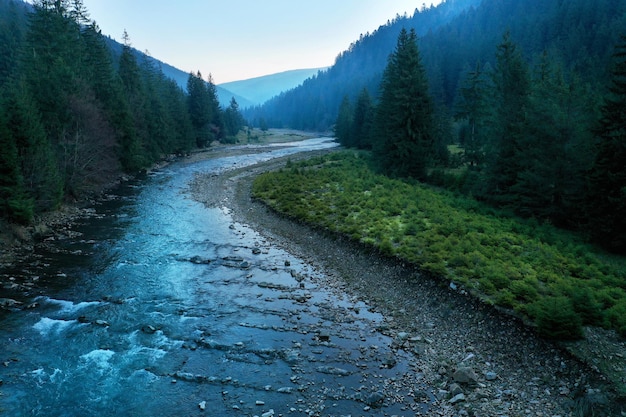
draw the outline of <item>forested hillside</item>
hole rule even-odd
[[[423,10],[411,18],[401,17],[360,40],[338,58],[332,69],[260,107],[250,119],[291,127],[327,129],[333,126],[341,144],[369,150],[380,172],[393,177],[411,178],[452,189],[524,217],[531,217],[582,233],[612,251],[626,253],[626,224],[622,215],[626,207],[626,123],[624,112],[626,97],[626,38],[626,3],[618,0],[483,0],[479,5],[465,4],[466,8],[446,23],[426,19],[459,2],[447,2],[435,9]],[[381,54],[395,30],[399,34],[380,75]],[[420,38],[416,23],[420,19],[431,24],[427,33]]]
[[[229,140],[243,124],[236,100],[225,110],[219,106],[215,86],[209,77],[206,81],[200,73],[188,75],[187,93],[173,80],[166,77],[152,59],[132,49],[129,36],[125,33],[124,42],[119,51],[112,50],[80,0],[39,0],[32,6],[19,1],[0,0],[0,185],[0,218],[27,223],[35,214],[56,208],[64,198],[73,198],[100,188],[118,177],[123,172],[133,173],[150,166],[167,155],[187,152],[193,148],[207,146],[212,140]]]
[[[246,118],[257,123],[262,119],[270,126],[325,130],[333,126],[342,98],[347,95],[354,103],[364,87],[373,98],[377,98],[382,74],[402,28],[415,29],[434,100],[450,111],[457,99],[461,80],[478,65],[492,67],[495,63],[495,49],[505,32],[510,32],[512,41],[517,44],[526,62],[538,63],[544,51],[548,52],[551,61],[560,63],[567,74],[574,72],[584,80],[600,86],[606,85],[609,60],[613,46],[626,25],[626,3],[620,0],[448,0],[439,6],[418,11],[411,17],[400,16],[370,34],[364,34],[345,51],[338,55],[334,65],[327,71],[305,82],[302,86],[285,93],[263,105],[245,113]]]

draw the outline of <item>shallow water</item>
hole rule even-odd
[[[75,228],[72,237],[57,240],[20,272],[40,276],[32,298],[22,301],[33,306],[0,315],[0,405],[0,416],[125,416],[268,415],[339,415],[412,415],[407,406],[391,400],[393,382],[416,373],[401,355],[395,366],[385,366],[392,341],[375,330],[383,317],[368,310],[365,304],[321,286],[322,276],[314,266],[269,243],[247,225],[235,223],[226,208],[207,208],[191,199],[186,187],[198,171],[218,173],[283,155],[334,146],[323,138],[251,155],[214,159],[192,164],[176,163],[140,181],[123,186],[107,201],[96,206],[96,215]],[[377,393],[384,393],[383,409],[374,401]]]

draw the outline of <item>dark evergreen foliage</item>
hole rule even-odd
[[[381,85],[381,92],[372,130],[372,144],[376,161],[384,172],[393,176],[408,177],[424,179],[434,154],[435,134],[434,105],[429,93],[428,81],[420,59],[417,43],[417,36],[414,30],[401,30],[395,51],[390,57]]]
[[[439,6],[420,10],[410,17],[398,16],[372,33],[364,34],[345,51],[337,56],[334,66],[310,79],[302,85],[244,113],[249,120],[259,120],[263,116],[272,127],[289,126],[293,128],[327,130],[334,124],[340,103],[346,94],[354,104],[360,91],[366,87],[374,97],[378,97],[378,88],[388,55],[392,52],[400,30],[404,27],[414,29],[419,37],[419,47],[435,98],[450,107],[456,102],[460,84],[469,68],[475,68],[477,63],[494,66],[494,51],[507,29],[528,62],[538,61],[545,50],[554,58],[562,62],[565,74],[576,72],[586,82],[591,82],[594,86],[601,85],[606,75],[606,64],[611,54],[611,48],[623,31],[626,14],[626,2],[619,0],[483,0],[449,0]]]
[[[352,136],[353,111],[351,102],[347,95],[345,96],[340,106],[335,126],[334,132],[338,142],[344,146],[349,147],[353,145]]]
[[[81,0],[38,0],[31,5],[11,0],[0,0],[0,92],[3,100],[0,105],[3,156],[0,183],[2,198],[0,217],[27,223],[34,214],[56,208],[64,197],[79,197],[85,193],[100,190],[103,186],[116,180],[123,172],[138,172],[171,153],[186,153],[197,144],[186,94],[173,80],[167,78],[153,59],[132,49],[128,35],[124,34],[124,45],[114,48],[102,35],[96,23],[89,20],[89,15]],[[207,141],[221,138],[224,132],[221,109],[210,81],[203,83],[208,96]]]
[[[367,89],[365,87],[359,95],[355,106],[351,129],[351,146],[354,146],[360,149],[371,149],[371,140],[370,135],[372,128],[374,113],[374,107],[372,99]]]
[[[589,175],[588,211],[589,219],[589,232],[595,240],[610,249],[626,254],[626,219],[624,215],[626,211],[626,36],[623,36],[615,51],[610,90],[602,107],[602,114],[597,129],[596,156]]]

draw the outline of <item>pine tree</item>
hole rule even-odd
[[[485,134],[484,129],[488,111],[485,94],[485,81],[482,66],[477,62],[475,69],[468,72],[465,80],[459,90],[459,101],[456,107],[455,117],[466,121],[466,125],[463,126],[460,135],[460,144],[464,147],[465,158],[471,167],[480,167],[484,161],[484,138]]]
[[[63,193],[63,182],[59,173],[57,157],[43,126],[34,101],[24,85],[20,83],[7,93],[5,107],[7,116],[6,127],[16,149],[19,167],[20,185],[27,194],[32,204],[32,208],[37,212],[49,211],[55,209],[61,201]]]
[[[7,112],[4,107],[4,103],[0,103],[0,149],[3,149],[0,153],[0,216],[11,221],[15,221],[19,223],[28,223],[32,218],[34,209],[32,199],[28,198],[27,194],[24,188],[23,181],[20,171],[17,147],[13,136],[7,127],[7,124],[3,117]]]
[[[346,94],[343,99],[339,108],[337,119],[335,125],[334,132],[337,139],[340,144],[347,147],[353,146],[351,133],[353,113],[352,106],[349,98]]]
[[[235,137],[242,128],[244,124],[243,118],[239,110],[239,106],[235,98],[232,96],[229,106],[224,113],[224,120],[225,126],[228,136]]]
[[[589,219],[589,230],[593,239],[610,249],[622,253],[626,253],[626,193],[626,36],[622,36],[620,43],[616,46],[610,90],[601,109],[602,114],[597,130],[596,157],[589,175],[588,211]]]
[[[515,195],[510,188],[516,184],[520,169],[519,153],[522,141],[528,127],[526,117],[529,105],[530,85],[530,78],[527,66],[516,46],[510,39],[510,35],[507,31],[498,47],[496,55],[496,66],[492,75],[493,85],[493,90],[490,94],[492,114],[487,134],[486,161],[485,179],[487,188],[487,198],[497,204],[508,206],[515,205]]]
[[[354,113],[352,123],[351,135],[352,139],[352,145],[360,149],[371,149],[371,144],[370,137],[371,135],[372,121],[375,109],[374,108],[371,97],[367,89],[365,87],[359,95],[354,109]]]
[[[417,37],[413,29],[409,32],[402,28],[395,49],[390,57],[381,82],[381,91],[373,129],[373,145],[374,157],[384,173],[394,176],[426,179],[427,169],[432,160],[434,140],[434,105],[429,93],[428,83],[425,71],[422,65],[417,45]]]
[[[224,123],[223,112],[220,106],[216,86],[213,81],[212,75],[210,73],[207,80],[207,87],[211,117],[210,122],[210,126],[213,140],[222,140],[225,136],[225,127]]]
[[[131,47],[130,38],[125,30],[123,37],[124,42],[118,68],[118,72],[122,85],[122,89],[125,100],[125,105],[118,117],[118,125],[122,132],[120,136],[120,160],[125,171],[130,172],[135,172],[146,166],[143,147],[144,140],[147,130],[144,115],[145,104],[140,69]]]
[[[188,111],[192,126],[194,130],[196,146],[200,148],[207,146],[210,142],[210,123],[212,118],[211,111],[211,106],[210,99],[207,87],[203,80],[200,71],[195,74],[190,72],[187,83],[187,101]]]

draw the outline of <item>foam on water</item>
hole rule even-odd
[[[86,363],[92,365],[94,365],[100,369],[106,369],[111,368],[110,360],[115,354],[115,352],[111,350],[100,349],[96,349],[86,354],[80,356],[80,359]]]
[[[102,304],[102,302],[96,301],[83,302],[75,303],[71,301],[51,298],[47,297],[39,297],[39,301],[43,304],[44,303],[52,305],[56,305],[60,307],[59,313],[71,314],[75,313],[85,308],[92,306],[96,306]]]
[[[42,317],[38,322],[33,325],[33,328],[39,332],[43,336],[55,335],[60,333],[73,324],[77,324],[77,320],[68,320],[54,319],[46,317]]]

